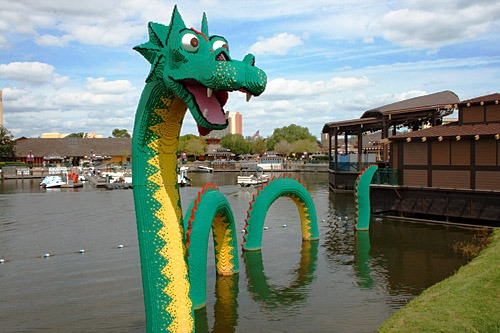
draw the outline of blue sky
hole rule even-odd
[[[135,110],[150,66],[132,47],[147,41],[147,23],[151,21],[168,24],[175,2],[187,26],[199,29],[203,11],[207,14],[210,33],[224,36],[228,41],[232,58],[241,60],[249,51],[256,56],[256,65],[267,72],[268,86],[264,94],[246,103],[244,95],[237,92],[231,93],[225,110],[243,113],[243,135],[251,135],[259,129],[262,136],[270,136],[274,128],[295,124],[308,127],[313,135],[319,136],[323,123],[360,117],[365,110],[404,99],[450,89],[462,100],[500,91],[500,2],[495,0],[409,0],[269,1],[222,1],[216,0],[184,1],[88,0],[79,2],[55,0],[0,0],[0,87],[3,91],[4,126],[15,136],[37,137],[46,132],[95,132],[108,137],[114,128],[125,128],[132,133]],[[197,133],[194,121],[188,111],[181,134]]]

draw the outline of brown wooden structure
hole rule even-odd
[[[397,128],[406,127],[413,129],[417,129],[425,125],[432,126],[441,124],[442,118],[452,113],[459,102],[457,95],[449,90],[422,96],[390,104],[364,112],[360,119],[326,123],[321,131],[328,134],[330,167],[329,168],[329,185],[334,190],[353,190],[355,181],[360,171],[365,166],[362,161],[363,144],[361,139],[364,133],[381,131],[382,142],[382,160],[380,164],[385,167],[389,161],[388,137],[396,135]],[[344,142],[348,143],[348,136],[357,136],[358,140],[358,165],[350,170],[339,168],[338,151],[339,146],[338,141],[339,134],[344,136]],[[344,151],[348,152],[347,143]]]
[[[390,139],[390,167],[397,170],[398,185],[371,185],[372,208],[376,211],[393,213],[401,216],[420,217],[447,220],[456,220],[472,222],[479,220],[500,223],[500,94],[497,93],[468,100],[457,103],[459,118],[457,122],[411,132],[395,136]]]

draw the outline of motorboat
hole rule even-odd
[[[126,172],[123,174],[123,178],[125,183],[130,183],[131,185],[132,181],[132,173],[130,172]]]
[[[189,168],[184,166],[185,167],[180,167],[177,176],[177,181],[179,186],[191,186],[191,179],[187,176],[187,172]]]
[[[213,168],[206,166],[201,165],[197,167],[198,171],[202,172],[206,172],[211,173],[215,170]]]
[[[40,183],[40,187],[41,186],[45,188],[54,188],[61,187],[61,185],[63,185],[67,184],[63,179],[61,176],[49,175],[50,176],[46,176]]]
[[[237,184],[243,187],[253,186],[257,186],[263,183],[268,181],[269,176],[263,172],[263,168],[256,166],[243,166],[240,170],[240,174],[237,178]]]

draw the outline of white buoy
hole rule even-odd
[[[80,248],[79,253],[83,253],[86,251],[83,249],[81,249]]]
[[[245,233],[245,230],[243,229],[240,231],[243,233]]]
[[[42,256],[44,257],[48,257],[51,255],[48,253],[46,253]]]
[[[268,227],[266,226],[265,225],[264,230],[268,230]]]
[[[282,227],[285,228],[288,226],[285,224],[284,223]]]
[[[125,246],[121,244],[117,246],[119,247],[117,248],[121,248],[120,249],[124,247]]]

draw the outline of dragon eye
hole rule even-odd
[[[198,50],[199,42],[198,38],[193,34],[189,33],[186,33],[182,38],[182,42],[181,40],[182,45],[186,51],[191,52],[195,52]]]
[[[227,51],[229,52],[229,48],[227,44],[222,40],[216,40],[213,44],[213,49],[215,50],[222,47],[223,48]]]

